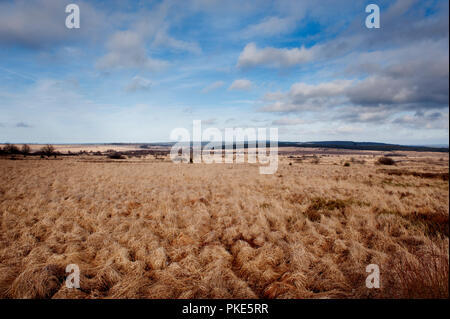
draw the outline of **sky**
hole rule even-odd
[[[202,120],[202,127],[278,128],[280,141],[352,140],[416,145],[449,144],[449,2],[422,0],[318,1],[268,0],[98,1],[22,0],[17,1],[0,1],[0,143],[51,143],[168,142],[173,129],[181,127],[192,129],[192,120]],[[67,29],[65,8],[71,2],[80,7],[80,29]],[[380,7],[380,28],[367,29],[365,8],[372,2]]]

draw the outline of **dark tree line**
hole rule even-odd
[[[24,155],[24,156],[32,154],[39,155],[44,155],[49,156],[56,155],[57,153],[53,145],[48,144],[42,147],[39,151],[31,153],[31,147],[27,144],[23,144],[20,148],[14,144],[11,144],[7,143],[1,148],[0,149],[0,154],[9,155]]]

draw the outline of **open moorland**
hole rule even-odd
[[[78,152],[69,156],[29,155],[0,156],[0,298],[439,298],[448,297],[449,253],[449,153],[405,152],[390,152],[391,162],[378,163],[386,152],[293,148],[280,149],[278,171],[272,175],[260,175],[257,164],[176,164],[161,150],[112,156],[110,151],[134,151],[135,147],[88,149],[84,152],[65,146],[60,153]],[[67,264],[77,264],[81,270],[80,289],[68,289],[65,284]],[[379,289],[366,289],[366,266],[370,264],[379,264],[381,284]]]

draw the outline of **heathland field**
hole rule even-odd
[[[259,175],[258,164],[173,164],[168,157],[151,155],[114,159],[88,153],[74,156],[20,156],[0,158],[0,297],[5,298],[368,298],[448,297],[449,211],[449,153],[396,152],[395,165],[376,164],[382,152],[304,151],[280,149],[279,166],[275,175]],[[65,284],[67,264],[77,264],[81,270],[80,289],[68,289]],[[366,267],[369,263],[379,265],[381,285],[379,289],[366,288]]]

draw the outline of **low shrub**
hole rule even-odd
[[[21,148],[21,153],[24,155],[28,155],[31,151],[31,149],[29,145],[25,144],[23,144]]]
[[[116,153],[109,154],[108,157],[108,158],[113,159],[126,159],[126,157],[120,153],[116,152]]]
[[[2,149],[4,153],[9,154],[19,154],[20,152],[19,148],[16,145],[12,144],[6,144]]]
[[[395,161],[392,158],[383,156],[383,157],[378,158],[377,162],[376,163],[380,165],[395,165]]]
[[[41,148],[41,153],[44,155],[49,156],[54,155],[56,154],[55,149],[53,145],[48,144],[46,145],[45,146]]]

